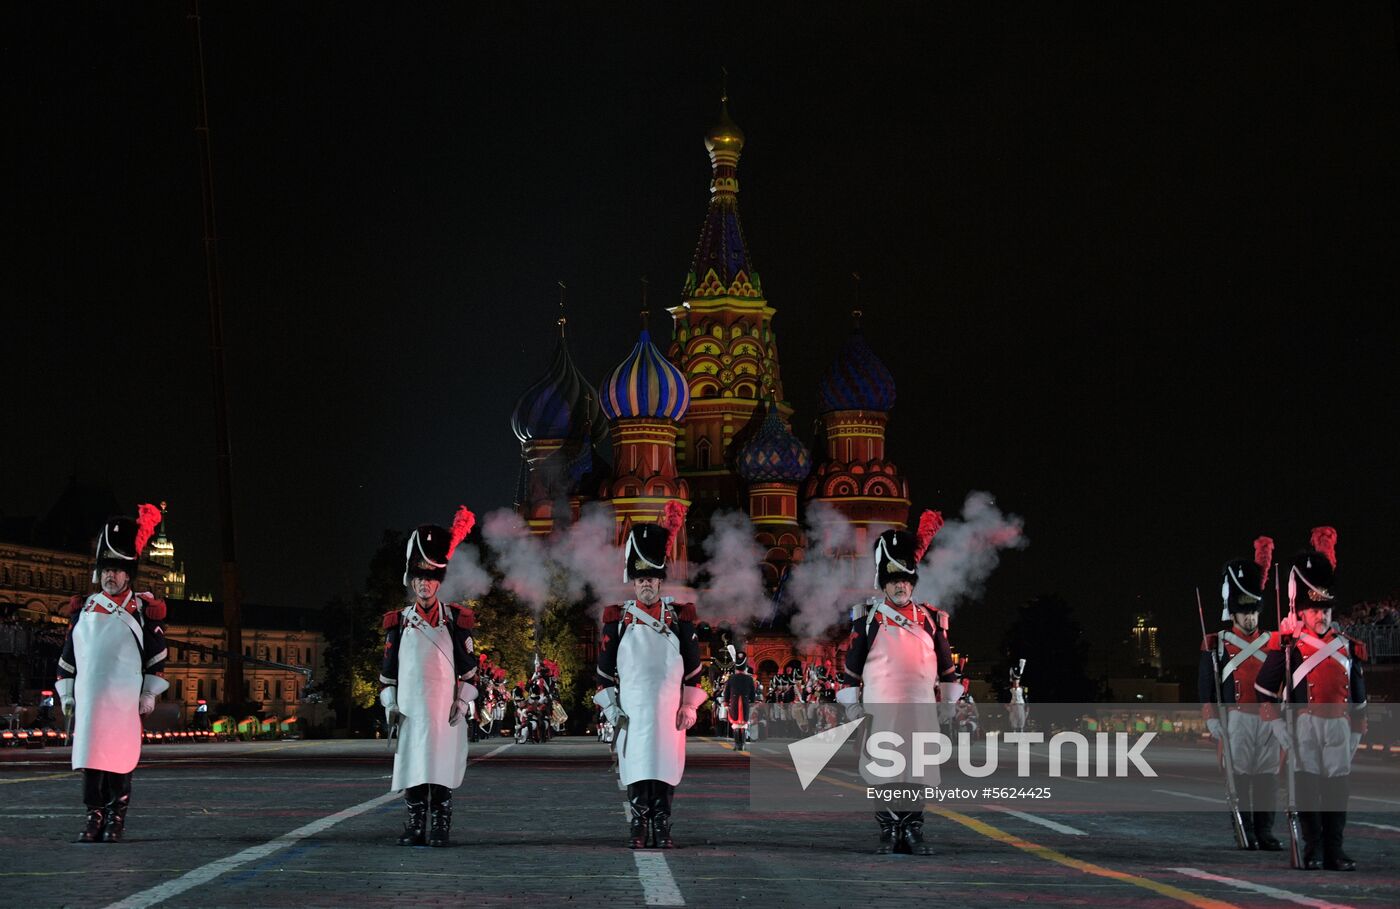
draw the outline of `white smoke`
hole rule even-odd
[[[481,563],[479,549],[474,545],[463,543],[458,546],[449,562],[444,580],[439,592],[439,598],[447,602],[460,602],[478,598],[488,592],[492,585],[491,577]]]
[[[590,589],[599,603],[616,602],[626,597],[621,550],[616,544],[617,526],[612,507],[604,503],[587,503],[581,510],[579,521],[560,530],[550,542],[548,555],[556,570],[556,593],[570,603],[584,598]]]
[[[552,568],[541,539],[531,534],[523,517],[511,510],[501,509],[488,514],[483,523],[483,536],[487,546],[495,553],[497,566],[503,576],[503,586],[523,601],[538,615],[544,610],[551,592]]]
[[[792,567],[785,588],[785,597],[796,608],[790,619],[790,628],[804,642],[815,640],[845,616],[856,597],[852,585],[858,586],[857,572],[866,563],[854,554],[855,529],[840,512],[828,503],[814,502],[806,509],[807,546],[804,560]]]
[[[1023,519],[1016,515],[1006,515],[999,509],[991,493],[974,491],[967,496],[960,519],[947,520],[934,540],[920,567],[920,577],[915,593],[916,600],[931,603],[950,613],[960,602],[980,595],[986,580],[999,564],[1001,551],[1023,549],[1028,545],[1023,528]]]
[[[748,515],[740,511],[724,510],[712,514],[710,532],[702,546],[707,558],[702,567],[709,581],[699,592],[698,606],[710,621],[721,621],[741,626],[754,619],[767,616],[772,607],[760,566],[764,558],[764,552],[755,540],[755,529]]]

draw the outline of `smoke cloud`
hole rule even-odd
[[[458,546],[449,562],[444,580],[439,591],[439,598],[447,602],[458,602],[478,598],[490,590],[492,582],[490,575],[482,565],[478,548],[472,544],[463,543]]]
[[[613,509],[605,503],[588,503],[582,508],[578,522],[567,526],[552,539],[549,548],[549,556],[557,571],[556,594],[571,602],[582,600],[590,590],[600,603],[616,602],[625,598],[626,592],[620,548],[614,544],[617,532]]]
[[[857,577],[860,568],[867,563],[854,553],[855,530],[839,511],[827,503],[814,501],[807,510],[806,521],[808,543],[804,560],[791,569],[785,588],[787,598],[796,608],[790,618],[790,629],[805,643],[816,639],[844,617],[856,598],[855,592],[861,585]]]
[[[961,518],[948,520],[937,535],[920,568],[920,578],[915,594],[917,600],[931,603],[950,613],[962,602],[980,595],[986,580],[997,567],[1002,551],[1024,549],[1028,544],[1023,528],[1023,519],[1016,515],[1006,515],[996,505],[993,496],[986,492],[972,492],[966,497]]]
[[[551,592],[552,568],[546,557],[545,546],[539,538],[530,534],[524,518],[512,510],[502,509],[487,514],[483,526],[483,538],[496,557],[497,565],[504,577],[503,586],[523,601],[538,615],[544,610]]]
[[[753,619],[767,616],[772,608],[771,598],[766,590],[760,565],[765,554],[756,541],[754,525],[747,514],[737,511],[726,510],[715,512],[711,519],[711,530],[703,545],[706,560],[701,567],[705,583],[699,591],[698,606],[709,621],[741,625]]]

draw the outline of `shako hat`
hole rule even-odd
[[[450,529],[434,524],[421,525],[413,531],[408,540],[406,551],[406,562],[403,582],[406,587],[412,578],[424,578],[440,582],[444,580],[448,563],[455,549],[470,532],[475,523],[475,515],[464,505],[459,507]]]
[[[157,505],[143,504],[138,507],[138,517],[113,516],[105,522],[97,538],[94,568],[91,581],[98,584],[101,571],[108,568],[125,571],[134,583],[141,553],[161,522],[162,514]]]

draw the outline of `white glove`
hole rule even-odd
[[[66,716],[74,716],[74,707],[75,701],[74,697],[75,681],[72,677],[55,680],[55,690],[59,695],[61,711]]]
[[[149,715],[154,710],[156,697],[165,691],[170,687],[170,683],[161,676],[150,674],[144,676],[138,708],[139,715]]]
[[[1206,718],[1206,726],[1208,731],[1212,738],[1218,741],[1222,736],[1222,728],[1221,721],[1216,717]]]
[[[1351,752],[1354,754],[1359,746],[1362,736],[1362,734],[1358,732],[1352,732],[1350,735]]]
[[[1286,721],[1282,718],[1277,718],[1269,721],[1270,728],[1275,738],[1282,747],[1291,753],[1293,750],[1293,742],[1289,733]]]
[[[397,706],[396,687],[392,686],[384,688],[381,692],[380,701],[386,712],[386,724],[391,727],[396,723],[400,714]]]
[[[1280,621],[1279,626],[1279,634],[1286,637],[1296,637],[1298,633],[1304,629],[1304,623],[1294,614],[1285,615]]]
[[[469,706],[477,694],[477,689],[469,683],[463,681],[459,687],[457,696],[449,713],[449,726],[459,725],[463,717],[469,715]]]
[[[678,711],[676,717],[676,728],[681,731],[689,730],[694,725],[697,720],[697,712],[695,708],[683,706]]]
[[[838,689],[835,695],[836,702],[844,706],[845,718],[847,722],[853,721],[865,715],[865,711],[861,702],[861,688],[854,686]]]
[[[618,694],[618,690],[615,686],[599,690],[594,696],[593,700],[602,710],[607,721],[615,727],[626,721],[627,716],[621,709]]]

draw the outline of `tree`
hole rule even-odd
[[[1037,596],[1018,608],[1016,616],[1003,637],[1004,662],[999,669],[998,686],[1003,687],[1013,661],[1023,658],[1028,660],[1026,685],[1028,690],[1034,690],[1035,700],[1044,703],[1086,703],[1094,700],[1097,686],[1088,675],[1088,641],[1070,606],[1057,594]]]
[[[334,704],[340,724],[348,728],[355,726],[353,713],[373,708],[377,701],[383,646],[383,615],[404,606],[406,595],[402,581],[403,559],[406,535],[396,531],[385,531],[381,544],[369,563],[363,593],[350,597],[338,597],[327,603],[323,610],[327,647],[325,652],[326,674],[320,689],[324,697]]]

